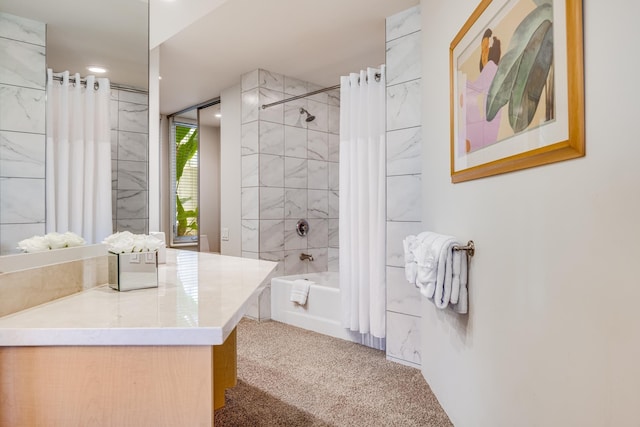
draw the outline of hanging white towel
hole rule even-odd
[[[459,298],[460,290],[460,278],[461,266],[463,255],[466,263],[466,254],[462,253],[462,251],[457,251],[453,250],[453,274],[451,288],[451,296],[450,300],[452,304],[457,304]]]
[[[438,265],[438,271],[435,289],[434,302],[438,308],[445,308],[450,304],[452,292],[453,272],[453,247],[460,244],[453,237],[446,240],[441,249],[441,253]],[[442,262],[444,259],[444,266]]]
[[[301,305],[305,305],[307,301],[310,285],[314,282],[304,279],[298,279],[293,281],[290,298],[291,301]]]
[[[445,308],[450,305],[455,312],[463,314],[468,312],[468,299],[467,284],[468,258],[465,251],[456,251],[452,248],[462,245],[456,238],[431,232],[423,232],[416,236],[410,235],[403,239],[405,262],[405,276],[408,281],[420,289],[420,293],[433,301],[438,308]]]
[[[453,247],[461,243],[453,237],[430,232],[422,232],[416,238],[419,242],[413,252],[418,266],[417,270],[416,284],[420,289],[421,294],[428,298],[433,300],[435,305],[440,308],[445,308],[453,301],[457,302],[460,297],[460,274],[462,258],[458,253],[453,251]]]
[[[468,313],[468,291],[467,287],[468,277],[468,258],[466,253],[461,253],[460,271],[459,278],[459,294],[458,299],[456,304],[452,306],[453,310],[458,313],[463,314]]]

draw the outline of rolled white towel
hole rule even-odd
[[[414,253],[414,251],[418,244],[419,243],[415,235],[410,235],[404,238],[403,242],[405,265],[405,277],[407,281],[415,286],[416,282],[418,267]]]
[[[412,263],[406,264],[405,267],[405,277],[408,282],[413,285],[416,286],[416,281],[417,277],[418,269],[417,263],[413,262]]]
[[[293,281],[291,291],[290,297],[290,301],[294,302],[301,305],[305,305],[307,301],[310,285],[314,282],[304,279],[298,279]]]
[[[405,263],[414,262],[416,261],[413,251],[419,242],[416,236],[412,235],[407,235],[403,240],[404,255]]]
[[[415,250],[420,254],[427,251],[428,255],[422,257],[422,262],[417,264],[417,273],[416,284],[420,289],[421,294],[428,298],[433,298],[435,290],[435,286],[437,279],[437,269],[438,263],[436,257],[432,256],[427,248],[421,246]]]
[[[431,233],[423,232],[416,237],[416,244],[413,250],[414,257],[416,261],[417,268],[415,285],[420,289],[421,294],[427,296],[425,291],[431,281],[435,283],[436,275],[436,268],[437,266],[427,244],[424,241],[430,239],[434,236]]]
[[[417,237],[422,240],[415,252],[418,265],[418,274],[417,283],[420,288],[423,295],[430,299],[434,298],[437,286],[444,284],[444,276],[446,257],[446,247],[451,237],[430,232],[423,232]]]

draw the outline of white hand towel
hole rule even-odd
[[[305,305],[307,300],[308,295],[310,286],[312,282],[308,280],[302,279],[298,279],[293,281],[291,290],[290,301],[294,302],[301,305]]]
[[[460,273],[460,278],[459,295],[457,303],[453,306],[453,310],[458,313],[463,314],[468,313],[468,291],[467,287],[468,277],[468,258],[466,254],[462,252],[461,256]]]
[[[453,251],[453,247],[459,244],[455,238],[449,237],[444,240],[440,249],[441,250],[438,265],[438,271],[434,298],[434,302],[438,308],[446,308],[449,304],[452,291],[452,286],[453,270],[452,265]]]
[[[457,304],[459,296],[460,290],[460,272],[461,268],[462,256],[461,251],[457,251],[453,250],[453,275],[451,287],[451,296],[450,300],[452,304]],[[465,256],[466,259],[466,253]]]

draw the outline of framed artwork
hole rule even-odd
[[[451,179],[456,183],[583,156],[585,152],[584,131],[584,88],[583,63],[582,0],[483,0],[450,44],[450,85]]]

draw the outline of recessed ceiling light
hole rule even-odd
[[[215,116],[217,118],[221,118],[222,115],[220,113],[216,113]]]
[[[103,73],[107,72],[107,69],[103,67],[97,66],[88,66],[87,69],[92,72],[97,73]]]
[[[158,80],[162,80],[162,76],[157,77],[160,79]]]

